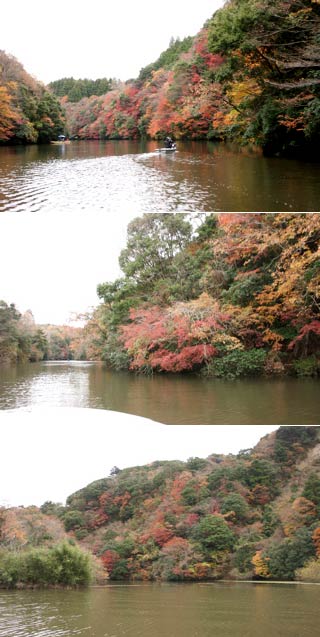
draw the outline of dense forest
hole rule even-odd
[[[123,83],[104,78],[96,80],[64,78],[51,83],[47,90],[27,74],[15,59],[0,52],[0,141],[46,142],[62,132],[81,139],[162,138],[169,134],[176,139],[232,140],[238,143],[259,146],[267,155],[279,154],[317,159],[320,134],[320,79],[319,75],[320,43],[320,0],[228,0],[221,9],[214,13],[195,36],[171,41],[167,50],[154,62],[141,69],[139,77]],[[63,107],[67,123],[65,127],[57,95]]]
[[[65,116],[60,102],[45,86],[38,82],[24,70],[23,66],[12,56],[0,50],[0,143],[46,143],[55,138],[65,130]]]
[[[47,360],[61,360],[82,359],[86,357],[83,349],[84,341],[82,329],[70,326],[36,325],[31,309],[21,314],[13,303],[9,305],[4,301],[0,301],[0,364],[10,364],[32,362]]]
[[[61,98],[63,97],[71,102],[79,102],[83,97],[100,96],[106,94],[113,86],[115,82],[113,80],[105,78],[100,78],[96,80],[84,79],[77,80],[72,77],[70,78],[63,78],[49,83],[48,87],[57,97]]]
[[[92,483],[70,496],[65,505],[47,501],[40,507],[0,508],[0,585],[6,587],[59,584],[80,585],[91,581],[122,580],[154,580],[191,581],[231,579],[320,581],[320,448],[319,427],[282,427],[265,437],[252,449],[241,450],[237,455],[223,455],[211,452],[206,459],[192,457],[185,461],[157,461],[148,465],[122,469],[114,466],[109,476]]]
[[[148,137],[160,139],[169,134],[178,139],[232,140],[242,144],[252,144],[263,148],[265,154],[280,154],[313,157],[317,159],[320,130],[320,95],[319,60],[320,8],[317,0],[230,0],[205,23],[199,34],[181,41],[173,41],[157,60],[141,70],[138,78],[121,84],[103,96],[86,98],[75,104],[65,98],[64,103],[70,135],[85,139],[114,139]]]
[[[290,373],[299,376],[316,376],[319,372],[320,332],[319,310],[320,292],[320,261],[319,257],[320,219],[319,214],[258,214],[164,214],[146,214],[133,220],[128,226],[127,247],[120,253],[119,262],[124,276],[118,280],[98,285],[98,294],[102,302],[84,328],[87,334],[91,333],[91,357],[103,359],[110,367],[129,369],[143,373],[164,372],[197,372],[208,377],[235,377],[249,375]]]
[[[206,377],[234,379],[240,376],[289,374],[304,377],[320,375],[320,261],[319,257],[320,217],[317,213],[234,213],[211,214],[201,213],[148,213],[131,221],[127,230],[127,243],[118,260],[124,276],[114,281],[101,283],[96,288],[101,302],[87,319],[83,328],[67,326],[35,326],[31,312],[21,316],[14,305],[0,304],[0,360],[13,362],[22,360],[62,359],[103,360],[108,367],[143,373],[197,373]]]

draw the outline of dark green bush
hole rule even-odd
[[[26,550],[18,553],[3,552],[0,556],[0,586],[7,588],[13,588],[19,585],[44,586],[52,586],[56,585],[69,586],[85,586],[89,584],[92,578],[92,566],[91,557],[79,548],[70,544],[66,541],[51,548]]]
[[[248,516],[249,512],[249,507],[244,497],[237,493],[233,493],[226,496],[223,501],[221,507],[221,511],[224,515],[229,512],[234,512],[237,521],[241,522],[245,521]]]
[[[318,359],[314,355],[301,359],[293,361],[293,367],[295,374],[299,377],[314,377],[318,375],[320,368],[320,364]]]
[[[222,517],[215,515],[207,515],[198,523],[194,529],[193,534],[194,539],[198,541],[205,555],[206,554],[210,554],[214,551],[219,551],[232,550],[235,542],[235,535],[229,528],[227,524]]]
[[[287,538],[280,544],[271,547],[268,553],[268,562],[271,578],[279,580],[295,580],[295,571],[303,566],[311,558],[315,556],[315,549],[311,535],[311,531],[301,527],[293,538]]]
[[[239,377],[248,376],[259,375],[263,372],[266,356],[266,352],[261,349],[253,349],[249,350],[235,350],[220,358],[216,358],[211,361],[202,372],[204,376],[231,379],[235,379]]]

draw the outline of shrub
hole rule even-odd
[[[20,553],[13,553],[5,552],[0,555],[0,586],[8,588],[15,588],[18,584],[26,585],[53,586],[51,585],[73,586],[85,586],[89,584],[93,574],[92,563],[90,555],[79,548],[71,545],[67,541],[48,549],[33,549],[24,551]]]
[[[221,511],[224,515],[229,512],[234,512],[237,521],[244,521],[247,517],[249,512],[249,508],[247,503],[245,499],[241,495],[237,493],[233,493],[225,497],[222,503],[221,507]]]
[[[295,574],[295,578],[300,581],[315,582],[320,582],[320,559],[312,559],[306,563],[303,567],[296,570]]]
[[[235,540],[234,534],[230,529],[222,517],[215,515],[206,515],[195,528],[193,532],[193,536],[200,544],[204,552],[206,553],[214,551],[219,551],[232,550]]]
[[[191,471],[197,471],[202,469],[206,467],[208,463],[206,459],[204,459],[197,457],[191,457],[187,460],[186,467],[187,469]]]
[[[76,510],[72,510],[64,513],[63,518],[62,518],[64,523],[65,529],[67,532],[75,529],[80,527],[84,525],[84,517],[82,513],[80,511]]]
[[[203,369],[203,376],[231,379],[246,376],[257,375],[262,373],[264,368],[264,364],[266,357],[266,352],[261,349],[242,350],[236,349],[225,356],[221,358],[215,358]]]
[[[315,556],[315,550],[310,531],[306,529],[302,528],[296,534],[293,538],[288,538],[279,544],[272,547],[268,553],[269,560],[268,562],[270,575],[272,579],[283,580],[294,580],[296,570],[304,566],[307,560]]]
[[[320,368],[319,362],[315,356],[310,356],[305,358],[293,361],[293,367],[295,374],[299,377],[313,377],[318,375]]]
[[[236,566],[240,573],[244,573],[253,570],[252,563],[252,559],[256,552],[256,544],[249,541],[239,546],[236,550],[234,557],[234,562]]]
[[[312,502],[317,506],[317,511],[320,516],[320,478],[315,473],[311,473],[307,479],[304,489],[302,493],[302,497],[306,498]]]

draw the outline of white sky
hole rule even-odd
[[[112,281],[121,275],[118,260],[120,252],[126,246],[127,224],[138,215],[136,213],[108,214],[91,213],[87,211],[76,211],[66,214],[57,210],[46,214],[3,212],[0,216],[0,234],[3,238],[0,253],[0,298],[9,304],[14,303],[17,309],[22,313],[31,308],[37,324],[65,324],[73,313],[84,312],[100,303],[95,290],[97,285],[106,281]]]
[[[157,460],[186,459],[196,456],[204,458],[213,453],[234,453],[253,446],[266,434],[276,430],[277,426],[168,426],[136,416],[115,412],[83,408],[35,408],[30,410],[10,410],[0,412],[1,447],[0,480],[0,505],[10,506],[29,505],[40,505],[47,500],[63,503],[67,496],[95,480],[108,476],[113,465],[122,468],[144,464]]]
[[[155,61],[168,46],[171,37],[178,38],[196,34],[201,28],[206,20],[223,4],[223,0],[199,0],[189,3],[182,0],[162,0],[158,3],[154,3],[149,0],[92,0],[88,3],[81,0],[56,0],[52,4],[39,0],[11,0],[1,4],[0,27],[0,48],[18,59],[29,73],[45,83],[64,77],[89,78],[110,77],[122,80],[137,77],[141,68]]]

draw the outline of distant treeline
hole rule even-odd
[[[28,310],[22,315],[17,309],[13,303],[8,305],[4,300],[0,301],[0,363],[34,362],[44,360],[59,360],[86,359],[85,340],[82,328],[65,325],[61,326],[49,325],[36,325],[32,312]]]
[[[81,79],[77,80],[72,77],[70,78],[63,78],[49,83],[48,87],[58,98],[67,97],[70,102],[79,102],[83,97],[100,96],[106,94],[113,86],[113,79],[102,78],[94,80],[86,79]]]

